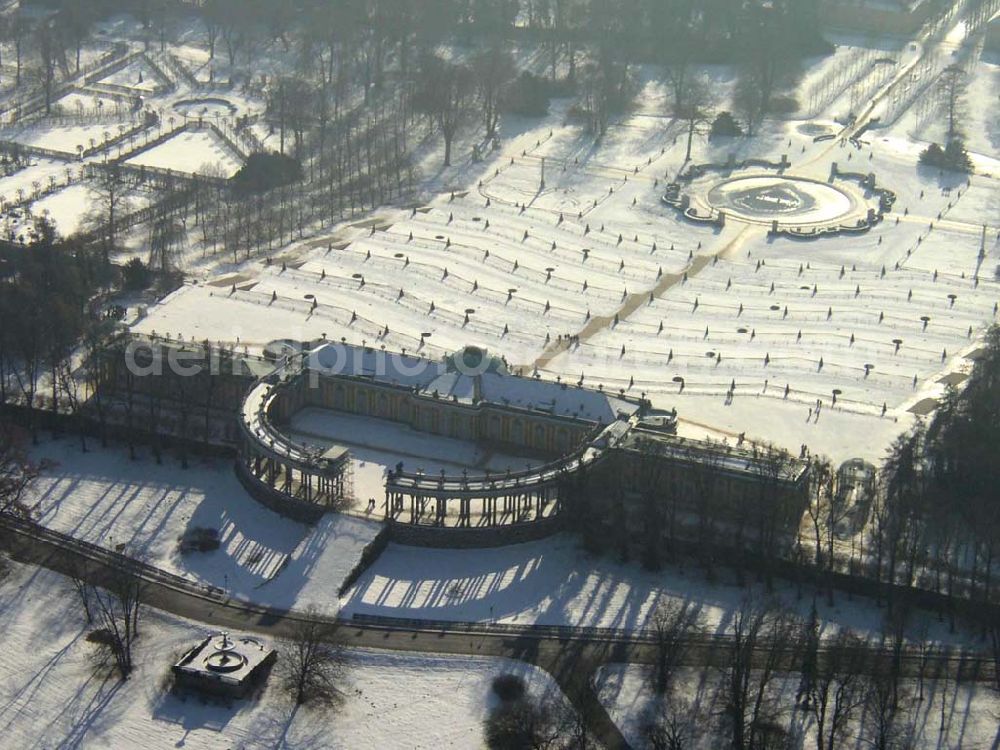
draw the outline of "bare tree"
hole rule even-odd
[[[475,81],[479,103],[481,107],[486,139],[492,139],[496,133],[499,124],[501,99],[506,88],[513,79],[516,71],[512,55],[501,46],[497,44],[477,55],[473,60],[471,65]]]
[[[10,40],[14,46],[15,56],[15,87],[20,86],[22,81],[22,73],[24,69],[24,53],[26,46],[30,48],[30,41],[34,26],[34,20],[19,12],[10,16],[4,16],[4,38]]]
[[[30,511],[23,501],[28,488],[39,472],[40,467],[31,461],[27,453],[26,436],[19,428],[7,421],[0,421],[0,513],[27,517]]]
[[[66,0],[56,17],[56,25],[60,32],[75,50],[75,73],[80,74],[82,45],[88,38],[93,17],[90,3],[85,0]]]
[[[906,630],[909,620],[909,610],[904,603],[898,602],[893,606],[887,609],[882,626],[882,636],[883,642],[889,645],[890,660],[886,674],[892,691],[891,696],[895,708],[899,701],[903,657],[906,646]]]
[[[139,623],[145,588],[138,563],[126,550],[110,560],[102,587],[92,586],[90,596],[94,614],[104,633],[104,646],[110,651],[122,679],[127,679],[133,668],[133,646],[139,635]]]
[[[706,134],[714,114],[715,108],[715,98],[712,91],[711,83],[705,76],[690,74],[684,77],[682,85],[682,94],[675,106],[674,115],[686,125],[687,140],[685,156],[685,164],[691,159],[693,139],[696,134]]]
[[[816,722],[817,750],[834,750],[849,739],[851,722],[859,709],[866,703],[866,686],[863,674],[866,657],[865,642],[846,628],[839,631],[829,643],[818,665],[816,677],[812,686],[809,708]]]
[[[34,411],[45,355],[44,340],[49,323],[46,319],[41,295],[32,285],[22,284],[13,285],[8,296],[8,301],[11,305],[10,310],[15,314],[5,320],[5,327],[9,326],[12,332],[13,378],[28,410],[29,428],[33,442],[37,442],[37,429]]]
[[[211,61],[215,58],[216,45],[222,30],[223,22],[225,11],[224,3],[219,0],[205,0],[202,6],[201,20],[205,28],[206,38],[209,48],[209,55]]]
[[[696,727],[697,718],[691,714],[695,708],[686,702],[669,701],[664,710],[657,709],[642,727],[642,735],[651,750],[685,750],[693,745],[693,740],[701,734]]]
[[[149,232],[149,251],[148,268],[159,275],[162,281],[166,281],[180,266],[181,254],[186,237],[186,233],[181,218],[171,211],[156,210],[156,215],[150,223]]]
[[[951,65],[941,72],[938,84],[938,92],[947,120],[947,141],[951,141],[957,137],[961,137],[960,123],[966,114],[967,75],[964,69],[958,65]]]
[[[903,718],[900,714],[894,681],[890,675],[881,670],[876,670],[871,674],[867,675],[864,682],[865,691],[863,720],[861,721],[862,737],[865,744],[875,750],[893,750],[909,747],[906,741],[908,728],[903,722]]]
[[[92,624],[94,620],[94,606],[92,598],[92,588],[86,579],[81,575],[78,569],[68,575],[74,591],[78,598],[85,615],[86,621],[88,625]]]
[[[40,83],[45,97],[45,114],[50,115],[59,62],[64,51],[59,44],[59,35],[56,28],[54,19],[46,19],[40,23],[35,32],[35,48],[39,57],[40,67],[38,74]]]
[[[832,464],[828,458],[816,456],[812,458],[809,472],[810,484],[810,502],[807,508],[807,513],[812,524],[814,536],[814,561],[816,566],[820,567],[824,550],[823,537],[824,521],[827,516],[829,507],[833,501],[835,474]]]
[[[127,213],[131,204],[121,167],[113,163],[98,169],[90,185],[94,200],[89,220],[104,235],[103,258],[106,267],[110,258],[116,247],[118,222],[122,214]]]
[[[773,725],[774,707],[770,689],[780,662],[781,653],[793,641],[796,628],[793,619],[772,601],[754,601],[747,597],[735,613],[729,629],[730,642],[728,663],[724,670],[726,677],[725,694],[725,712],[729,721],[732,747],[736,750],[745,750],[758,747],[775,729]]]
[[[810,501],[807,512],[813,527],[815,548],[815,565],[827,572],[827,601],[831,607],[834,602],[833,574],[835,569],[835,546],[839,527],[849,516],[851,511],[850,492],[862,492],[861,488],[841,485],[838,475],[828,458],[817,457],[812,459],[810,471]]]
[[[661,596],[655,604],[650,619],[649,626],[653,633],[656,652],[653,679],[655,692],[662,694],[667,691],[674,670],[680,662],[687,639],[700,628],[700,615],[690,600],[679,600]]]
[[[75,418],[79,435],[81,451],[86,453],[88,449],[86,435],[87,430],[84,409],[85,396],[81,396],[81,385],[73,370],[71,357],[67,356],[54,362],[52,375],[54,384],[63,395],[63,402],[68,409],[71,416]]]
[[[321,617],[318,608],[310,606],[294,626],[283,658],[285,686],[293,696],[297,706],[312,701],[328,702],[332,700],[340,693],[337,684],[343,673],[345,665],[343,652],[338,642],[335,626]]]
[[[487,747],[491,750],[586,750],[593,746],[581,722],[574,711],[547,699],[537,700],[524,696],[515,700],[501,702],[490,714],[484,722],[484,734]]]
[[[764,577],[769,590],[773,585],[773,563],[778,554],[779,546],[788,526],[793,525],[797,531],[798,525],[792,518],[792,499],[784,484],[793,460],[789,453],[772,445],[755,445],[752,450],[753,457],[752,466],[757,479],[758,491],[752,495],[752,511],[756,524],[756,542],[764,567]]]
[[[421,82],[418,102],[441,130],[445,144],[444,166],[450,166],[453,140],[466,116],[473,87],[472,74],[467,67],[449,62],[438,56],[429,54],[423,57],[420,68]]]
[[[99,436],[102,447],[107,447],[107,433],[106,428],[108,408],[108,377],[114,370],[108,361],[107,352],[114,326],[112,321],[88,321],[83,331],[83,362],[81,366],[89,396],[86,403],[92,407],[98,422]]]

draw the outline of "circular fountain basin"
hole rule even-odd
[[[711,207],[726,214],[746,221],[768,223],[776,221],[782,224],[804,224],[837,223],[855,211],[858,204],[854,197],[838,186],[806,179],[771,175],[767,176],[746,176],[723,181],[710,188],[705,198]]]

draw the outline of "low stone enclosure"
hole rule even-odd
[[[277,653],[269,644],[257,637],[232,637],[226,632],[208,637],[187,652],[172,668],[175,688],[183,690],[187,689],[224,698],[244,698],[263,682],[271,666],[277,658]]]
[[[785,236],[796,239],[813,239],[824,236],[865,233],[879,223],[895,204],[895,195],[891,190],[877,186],[875,174],[840,173],[835,162],[832,166],[829,180],[825,182],[801,177],[787,177],[782,174],[790,164],[784,155],[781,161],[749,160],[737,163],[732,158],[724,164],[693,165],[668,186],[661,199],[664,204],[673,208],[690,222],[724,227],[729,219],[768,225],[770,236]],[[862,191],[835,185],[837,178],[857,183]],[[709,184],[702,178],[714,172],[722,173],[724,179]],[[744,171],[753,166],[777,170],[777,174]],[[877,207],[868,204],[870,200],[877,200]],[[687,191],[682,190],[682,182],[689,186]]]

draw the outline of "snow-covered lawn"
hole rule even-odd
[[[279,686],[280,658],[261,697],[227,706],[190,697],[183,700],[163,690],[169,667],[182,653],[210,632],[202,625],[148,610],[141,624],[134,675],[125,683],[94,673],[93,646],[84,640],[89,630],[69,581],[48,571],[15,564],[9,578],[0,585],[0,627],[4,634],[4,657],[0,666],[0,746],[12,748],[45,747],[125,748],[152,750],[171,748],[341,748],[348,750],[395,748],[483,748],[482,723],[491,705],[490,681],[496,674],[515,673],[523,676],[532,695],[564,700],[549,675],[530,666],[502,659],[453,658],[349,649],[341,700],[331,707],[295,708]]]
[[[170,456],[158,467],[145,450],[138,461],[130,461],[123,445],[81,453],[77,440],[43,441],[33,455],[50,463],[34,487],[39,519],[46,526],[110,548],[126,544],[153,564],[186,578],[227,588],[236,597],[282,607],[318,606],[322,611],[451,620],[595,626],[632,629],[643,627],[658,596],[690,598],[700,603],[707,628],[722,630],[749,591],[763,597],[763,590],[738,586],[731,571],[720,569],[717,581],[709,582],[699,568],[666,567],[661,573],[644,572],[637,564],[586,555],[572,535],[560,535],[536,542],[484,550],[425,549],[392,544],[339,603],[337,589],[379,527],[377,522],[331,513],[312,528],[281,518],[252,500],[236,480],[229,461],[194,460],[186,471]],[[876,637],[881,629],[881,611],[869,601],[838,595],[833,608],[818,600],[820,616],[833,627],[835,622]],[[222,546],[215,552],[179,554],[176,540],[185,530],[200,527],[219,529]],[[811,602],[811,593],[781,583],[777,595],[804,616]],[[416,461],[408,452],[387,455],[391,449],[372,449],[376,457],[364,459],[376,468],[371,482],[380,482],[382,467],[399,460]],[[324,419],[319,426],[337,439],[357,428],[355,422]],[[948,635],[944,626],[932,621],[932,637],[948,642],[969,640],[963,633]],[[500,460],[495,456],[458,454],[451,459],[457,464]],[[413,449],[403,429],[395,431],[402,452]]]
[[[85,184],[76,183],[33,203],[31,207],[32,213],[36,215],[47,214],[49,218],[54,224],[58,233],[65,237],[72,235],[81,229],[89,212],[93,210],[92,194],[90,188]]]
[[[5,201],[18,201],[18,190],[22,191],[25,196],[32,195],[36,182],[40,189],[47,187],[53,177],[58,183],[65,184],[67,169],[71,170],[74,176],[78,175],[77,167],[68,165],[62,162],[44,159],[32,160],[29,166],[5,177],[0,178],[0,196]]]
[[[362,549],[378,532],[378,523],[332,513],[311,527],[282,518],[250,498],[235,477],[230,460],[207,461],[193,458],[189,470],[183,470],[174,458],[168,457],[158,466],[144,449],[138,461],[130,461],[124,445],[104,450],[92,442],[91,451],[83,455],[75,439],[43,442],[34,452],[35,459],[52,461],[33,489],[38,505],[38,519],[46,526],[108,548],[126,544],[152,564],[175,574],[227,589],[234,596],[281,607],[303,607],[313,603],[328,612],[336,612],[336,591],[359,557]],[[214,552],[180,554],[176,541],[187,529],[217,528],[222,546]]]
[[[223,176],[230,177],[242,167],[242,161],[212,130],[182,131],[165,142],[126,161],[127,164],[165,169],[191,174],[219,170]]]
[[[140,58],[122,69],[111,74],[100,80],[98,84],[109,84],[117,86],[123,86],[134,90],[136,94],[149,94],[159,87],[167,83],[153,68]]]
[[[776,158],[785,152],[807,177],[824,180],[834,160],[844,169],[871,170],[898,194],[897,211],[871,233],[805,242],[768,238],[764,227],[731,224],[722,232],[685,223],[658,198],[684,144],[672,145],[670,121],[637,114],[590,153],[578,126],[548,120],[520,133],[485,164],[466,192],[440,194],[419,211],[383,210],[376,231],[358,225],[342,227],[334,238],[295,242],[281,253],[287,264],[250,262],[239,270],[254,281],[235,290],[201,285],[182,290],[150,310],[138,330],[232,341],[258,349],[274,338],[345,338],[438,357],[471,342],[506,356],[512,365],[530,369],[562,337],[590,329],[580,345],[540,361],[543,376],[648,394],[658,406],[678,408],[683,430],[700,436],[708,427],[778,443],[796,452],[802,444],[840,460],[858,456],[877,461],[891,438],[912,422],[911,406],[942,393],[941,377],[969,365],[964,358],[993,317],[1000,287],[988,272],[1000,257],[991,230],[981,264],[979,226],[995,205],[997,190],[985,177],[946,183],[915,168],[916,152],[888,138],[861,150],[812,141],[796,122],[770,123],[752,143],[734,143],[740,154]],[[727,144],[698,145],[697,158],[725,160]],[[805,417],[821,400],[823,420]],[[613,318],[627,302],[631,308],[618,323]],[[546,188],[538,189],[544,156]]]
[[[104,96],[88,92],[72,91],[54,102],[53,106],[62,109],[65,114],[70,115],[81,113],[93,114],[98,111],[103,114],[113,112],[124,114],[131,110],[131,105],[127,103],[109,96]]]
[[[51,528],[109,548],[125,544],[153,565],[190,579],[228,589],[236,597],[281,607],[317,606],[331,613],[338,611],[337,589],[378,530],[381,516],[378,507],[370,519],[330,513],[312,527],[282,518],[253,500],[237,481],[230,461],[193,458],[187,471],[169,454],[159,466],[146,449],[140,449],[140,460],[130,461],[125,446],[117,445],[105,450],[92,440],[87,454],[81,452],[77,440],[44,441],[34,452],[34,457],[49,464],[33,488],[40,522]],[[443,468],[453,472],[486,467],[499,471],[532,463],[527,459],[485,450],[460,441],[429,436],[389,422],[374,423],[349,415],[316,410],[303,412],[294,423],[296,438],[319,445],[335,442],[349,446],[352,454],[353,489],[357,507],[364,509],[369,498],[375,498],[379,507],[384,499],[384,472],[400,461],[433,474]],[[187,529],[216,528],[222,541],[219,551],[180,554],[177,540]]]
[[[64,125],[42,123],[29,125],[22,128],[12,128],[3,133],[3,138],[15,141],[24,145],[55,150],[73,157],[77,155],[79,146],[85,149],[91,148],[91,141],[98,146],[106,140],[119,136],[119,125],[128,128],[130,124],[124,116],[120,122],[111,121],[93,124],[62,126]]]
[[[693,748],[709,750],[725,745],[725,734],[718,729],[719,706],[713,711],[711,704],[719,676],[718,672],[707,673],[690,668],[677,670],[669,709],[664,707],[664,699],[656,696],[650,688],[651,668],[632,664],[611,664],[598,669],[596,684],[599,698],[628,741],[637,749],[649,747],[642,730],[652,717],[668,715],[668,710],[678,712]],[[962,748],[966,750],[988,750],[997,746],[1000,711],[1000,695],[987,683],[959,683],[929,680],[924,684],[924,700],[918,700],[919,687],[915,680],[903,680],[900,723],[914,725],[914,750],[937,750],[941,748]],[[816,748],[816,728],[811,713],[791,710],[800,680],[798,675],[779,675],[774,683],[775,693],[783,707],[780,723],[790,729],[793,737],[792,748]],[[865,721],[862,710],[855,712],[850,728],[853,739],[845,743],[844,747],[869,746],[857,738],[861,722]]]
[[[763,600],[769,594],[748,575],[750,586],[739,586],[731,569],[719,568],[716,581],[708,581],[702,569],[690,564],[683,568],[669,565],[659,572],[648,572],[635,563],[620,563],[613,556],[595,557],[583,552],[576,537],[563,533],[543,540],[493,549],[471,550],[426,549],[392,544],[347,593],[341,609],[345,617],[355,613],[407,618],[641,629],[646,627],[652,608],[660,597],[690,601],[698,607],[706,630],[723,633],[747,596]],[[834,607],[828,607],[822,595],[816,595],[816,607],[826,636],[839,627],[849,627],[863,636],[880,637],[883,611],[868,599],[836,594]],[[804,618],[810,612],[813,590],[778,581],[774,597]],[[970,637],[962,633],[948,634],[947,625],[928,615],[929,638],[946,643],[968,642]]]

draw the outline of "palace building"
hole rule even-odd
[[[722,523],[737,522],[762,502],[774,502],[782,527],[795,528],[808,499],[808,463],[781,451],[752,449],[677,436],[677,412],[657,409],[643,396],[511,373],[503,359],[471,345],[439,360],[363,346],[324,341],[268,347],[264,359],[191,342],[143,339],[130,357],[140,365],[140,376],[123,367],[109,367],[109,384],[120,412],[122,400],[135,401],[133,419],[141,421],[155,399],[158,425],[235,446],[237,476],[251,497],[284,515],[309,523],[354,503],[351,446],[307,440],[289,427],[303,409],[320,410],[320,419],[337,420],[340,415],[393,423],[423,433],[467,442],[527,460],[526,469],[429,474],[400,462],[388,469],[377,508],[397,541],[433,546],[495,545],[541,537],[571,526],[589,482],[610,477],[616,490],[588,507],[593,523],[639,529],[652,495],[692,516],[709,507]],[[183,358],[183,377],[168,363]]]

